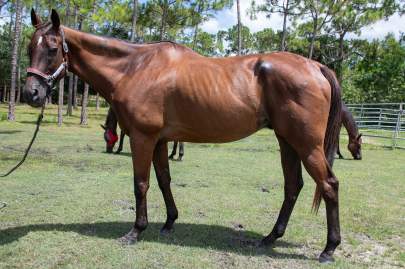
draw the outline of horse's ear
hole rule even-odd
[[[52,9],[51,16],[51,20],[53,27],[56,31],[58,31],[60,26],[60,19],[58,14],[56,10]]]
[[[33,7],[31,10],[31,22],[34,27],[36,27],[43,22],[41,20],[40,18],[36,13]]]
[[[106,126],[105,126],[101,124],[100,125],[105,131],[107,129]]]

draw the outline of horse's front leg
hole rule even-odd
[[[124,137],[125,137],[125,133],[121,130],[119,145],[119,146],[116,152],[114,153],[118,154],[122,151],[123,147]]]
[[[134,190],[136,202],[136,219],[133,227],[128,234],[127,234],[118,240],[125,244],[132,244],[137,241],[142,231],[145,230],[148,224],[147,211],[147,201],[146,196],[149,186],[150,171],[154,148],[157,142],[158,135],[146,135],[140,132],[131,132],[130,143],[132,154],[134,174]]]

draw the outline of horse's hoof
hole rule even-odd
[[[169,228],[163,227],[162,229],[161,227],[160,234],[162,236],[167,236],[175,231],[174,230],[173,228]]]
[[[330,263],[334,262],[334,258],[330,255],[326,253],[323,252],[319,257],[319,262],[322,263]]]
[[[259,247],[264,248],[262,247],[267,247],[273,245],[277,238],[273,237],[275,236],[270,235],[268,236],[267,236],[260,241],[259,246]]]
[[[120,244],[125,245],[132,245],[136,243],[137,241],[138,240],[136,235],[134,234],[129,233],[127,234],[126,235],[122,237],[117,239]]]

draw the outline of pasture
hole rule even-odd
[[[106,108],[98,112],[90,107],[89,126],[79,127],[79,111],[73,117],[65,117],[63,127],[57,128],[57,107],[51,106],[46,111],[39,135],[25,164],[11,176],[0,179],[0,201],[7,205],[0,210],[0,268],[254,268],[399,268],[405,266],[405,150],[392,150],[372,144],[372,140],[365,139],[362,161],[336,160],[334,169],[340,181],[340,210],[342,241],[335,254],[336,263],[321,266],[317,260],[326,240],[326,221],[323,202],[317,216],[310,212],[315,185],[312,179],[304,171],[304,185],[284,237],[271,248],[260,248],[256,246],[259,239],[270,232],[276,220],[283,198],[283,179],[277,141],[272,131],[263,130],[250,137],[237,142],[225,144],[185,144],[184,162],[171,162],[172,186],[179,213],[174,233],[166,237],[159,236],[159,230],[166,218],[165,206],[153,171],[148,196],[149,226],[138,243],[132,246],[122,246],[115,240],[130,229],[135,217],[131,159],[127,138],[122,155],[106,154],[100,123],[104,123]],[[0,104],[0,173],[4,173],[20,159],[33,133],[38,110],[24,106],[17,106],[17,123],[6,122],[7,107]],[[351,156],[346,149],[346,136],[341,136],[341,149],[345,157]]]

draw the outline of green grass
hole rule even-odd
[[[11,176],[0,179],[0,201],[8,203],[0,212],[0,268],[227,268],[396,268],[405,266],[405,151],[388,149],[369,144],[364,145],[363,161],[336,160],[334,169],[340,180],[340,215],[343,242],[336,251],[334,264],[324,266],[318,265],[317,258],[326,241],[326,220],[323,205],[318,215],[311,214],[311,206],[315,183],[304,172],[304,186],[284,237],[273,248],[261,249],[253,245],[272,229],[283,199],[283,182],[277,142],[272,132],[263,130],[244,140],[227,144],[186,144],[184,162],[171,162],[172,186],[179,213],[174,233],[167,237],[159,237],[159,229],[165,219],[165,207],[153,171],[151,175],[151,185],[148,195],[148,212],[150,225],[135,246],[120,246],[116,240],[130,229],[134,220],[132,170],[129,148],[126,140],[123,154],[117,156],[104,153],[104,141],[99,123],[103,123],[106,112],[105,107],[98,113],[91,109],[88,127],[79,127],[79,111],[75,111],[73,117],[66,118],[63,127],[56,126],[56,107],[47,110],[39,135],[25,164]],[[0,105],[0,174],[19,161],[32,135],[38,110],[24,106],[17,107],[17,123],[6,122],[6,105]],[[341,146],[344,156],[350,156],[345,147]],[[262,192],[263,186],[270,192]]]

